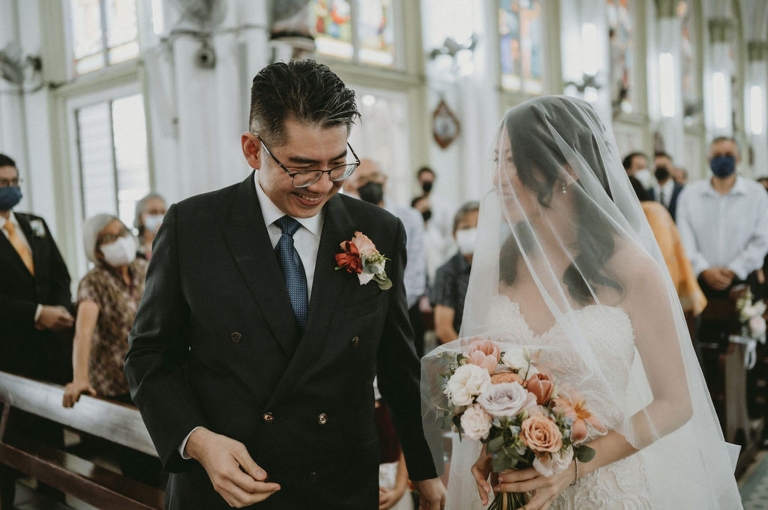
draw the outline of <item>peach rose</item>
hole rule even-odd
[[[544,453],[553,453],[557,452],[562,448],[563,440],[562,435],[556,423],[550,419],[542,415],[534,414],[522,422],[520,436],[522,440],[530,450],[537,454]]]
[[[377,250],[373,242],[365,235],[362,232],[356,231],[354,237],[351,242],[356,246],[362,256],[368,256],[377,253]]]
[[[527,390],[536,396],[537,404],[542,405],[548,405],[554,390],[554,384],[550,379],[548,375],[540,373],[537,373],[527,380],[526,386]]]
[[[493,374],[491,377],[491,383],[494,384],[511,383],[515,382],[522,385],[523,381],[519,375],[513,372],[500,372],[502,373]]]
[[[501,355],[499,346],[495,343],[491,341],[477,339],[471,343],[468,357],[471,363],[486,369],[492,375],[499,363],[500,357]]]

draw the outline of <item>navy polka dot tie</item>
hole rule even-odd
[[[293,234],[302,226],[294,219],[288,216],[284,216],[273,223],[282,229],[282,234],[275,248],[276,253],[286,284],[289,297],[295,315],[303,331],[306,324],[308,312],[308,295],[305,271],[300,257],[294,246]]]

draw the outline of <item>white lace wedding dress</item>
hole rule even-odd
[[[552,510],[591,509],[632,510],[651,509],[647,477],[641,455],[636,454],[597,470],[580,479],[576,486],[566,488],[551,506]],[[572,312],[574,317],[601,366],[613,368],[605,371],[609,386],[616,389],[626,389],[632,364],[636,355],[632,323],[626,312],[619,308],[600,305],[591,305]],[[488,312],[489,324],[520,339],[520,345],[554,347],[551,351],[543,350],[540,362],[558,366],[562,369],[557,376],[557,384],[562,387],[572,386],[581,393],[593,394],[589,387],[591,381],[569,381],[569,374],[583,374],[585,368],[581,359],[573,350],[571,342],[566,339],[559,323],[538,336],[530,328],[520,310],[519,305],[501,294],[492,304]],[[604,401],[597,400],[593,397],[587,403],[590,409],[603,419],[605,425],[609,428],[616,427],[622,418]],[[600,388],[595,380],[593,389]]]

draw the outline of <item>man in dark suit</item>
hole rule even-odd
[[[72,305],[70,287],[70,275],[45,221],[38,216],[14,212],[13,208],[18,204],[22,196],[19,184],[19,173],[15,163],[10,157],[0,153],[0,260],[0,356],[0,370],[24,376],[63,384],[71,378],[71,330],[74,320],[70,312]],[[61,427],[22,413],[15,413],[9,421],[9,434],[23,433],[53,444],[64,445]],[[14,474],[0,466],[0,509],[11,508],[15,493]]]
[[[665,206],[674,220],[676,219],[677,202],[680,193],[683,189],[684,185],[678,183],[673,177],[674,167],[672,157],[668,154],[664,152],[657,152],[654,156],[654,175],[656,179],[656,184],[648,190],[651,199],[660,203]]]
[[[392,409],[410,475],[422,497],[424,508],[439,509],[444,503],[444,489],[437,474],[420,422],[419,363],[413,350],[404,286],[405,238],[402,222],[380,208],[336,193],[359,163],[347,141],[352,122],[359,116],[353,94],[329,68],[308,60],[268,65],[254,78],[249,131],[240,139],[246,161],[256,171],[240,184],[183,201],[169,208],[155,242],[144,296],[133,327],[125,368],[134,398],[166,468],[171,471],[166,494],[166,508],[211,510],[255,505],[261,509],[299,510],[304,508],[371,509],[378,508],[378,441],[374,418],[373,377],[378,374],[379,388]],[[382,275],[364,285],[361,276],[339,268],[336,255],[360,231],[387,257],[385,272],[392,285],[388,290]]]

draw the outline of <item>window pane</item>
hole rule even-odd
[[[360,42],[360,58],[361,62],[390,67],[395,67],[395,35],[393,0],[357,0],[360,20],[358,33]]]
[[[103,49],[101,23],[101,9],[99,0],[70,0],[72,19],[72,26],[74,57],[77,72],[80,74],[101,68],[104,64],[102,51]]]
[[[696,61],[696,44],[697,38],[695,34],[695,21],[693,17],[693,11],[690,0],[680,0],[678,4],[677,13],[682,22],[681,27],[682,33],[681,56],[682,94],[683,103],[686,122],[690,123],[694,121],[697,114],[700,110],[700,102],[699,83],[697,78]]]
[[[500,4],[499,15],[500,49],[501,64],[502,86],[506,89],[538,94],[543,92],[543,23],[540,0],[502,0]]]
[[[116,214],[115,184],[113,168],[112,135],[109,116],[109,103],[106,102],[80,109],[77,113],[77,126],[79,146],[83,210],[85,218],[101,213]]]
[[[150,191],[146,129],[143,100],[140,94],[116,100],[112,103],[112,126],[114,134],[114,144],[118,186],[117,199],[119,211],[119,216],[126,225],[131,226],[133,219],[136,202]]]
[[[109,63],[113,64],[136,58],[139,54],[137,18],[136,11],[136,0],[106,0],[107,42],[109,50]]]
[[[350,60],[353,54],[352,39],[351,6],[347,0],[311,0],[309,20],[310,24],[310,32],[315,36],[318,53]]]
[[[628,113],[633,111],[631,89],[633,70],[634,23],[631,12],[633,0],[607,0],[607,13],[609,28],[610,54],[610,83],[612,102],[614,113],[623,112]]]

